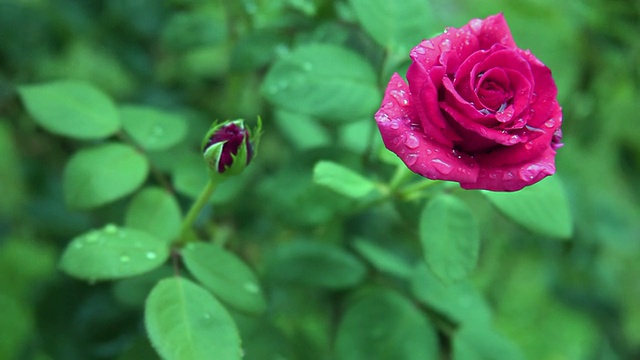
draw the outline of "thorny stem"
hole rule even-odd
[[[178,245],[183,245],[189,242],[189,233],[195,221],[203,208],[207,203],[216,187],[217,183],[214,179],[210,178],[207,184],[193,204],[187,214],[182,224],[181,234],[178,241]]]

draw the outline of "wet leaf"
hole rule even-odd
[[[68,245],[64,251],[59,265],[63,271],[72,276],[90,281],[106,280],[123,278],[141,274],[156,268],[163,264],[169,256],[169,248],[165,242],[151,235],[136,229],[123,228],[110,224],[101,229],[90,231],[73,239]]]
[[[266,302],[258,280],[252,269],[235,255],[213,244],[193,243],[183,249],[182,254],[186,267],[197,280],[221,300],[230,306],[242,311],[255,314],[263,312],[266,307]]]
[[[120,112],[123,129],[132,137],[134,141],[144,149],[150,151],[164,150],[177,144],[185,137],[187,129],[185,119],[177,115],[150,107],[129,105],[120,108]]]

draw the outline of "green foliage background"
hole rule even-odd
[[[264,118],[264,133],[257,158],[242,175],[220,187],[199,225],[217,241],[222,241],[257,272],[267,295],[267,312],[259,316],[231,312],[241,334],[246,359],[356,359],[381,354],[396,341],[407,346],[399,351],[408,359],[430,358],[438,345],[441,359],[491,359],[497,348],[533,359],[640,359],[640,46],[640,3],[630,0],[414,1],[384,10],[408,13],[406,25],[379,23],[380,29],[361,20],[376,8],[365,1],[297,0],[103,0],[0,0],[0,323],[0,359],[157,359],[146,337],[142,312],[144,300],[154,282],[173,272],[169,267],[123,281],[87,284],[61,273],[57,266],[63,250],[77,235],[111,222],[140,224],[140,216],[127,220],[130,198],[121,199],[88,212],[68,208],[63,187],[65,165],[76,151],[100,143],[92,137],[78,140],[53,135],[34,122],[19,94],[18,87],[55,80],[79,80],[92,84],[133,114],[151,107],[176,114],[186,126],[186,142],[148,154],[155,171],[165,174],[183,210],[187,208],[207,179],[197,152],[203,134],[214,119]],[[514,222],[493,209],[481,192],[455,192],[477,214],[482,240],[478,263],[469,280],[443,289],[427,270],[421,262],[419,216],[422,199],[358,210],[358,202],[321,186],[332,181],[314,176],[314,164],[325,159],[360,173],[347,175],[356,185],[343,191],[365,195],[376,185],[360,183],[360,175],[377,183],[390,179],[394,167],[376,160],[381,152],[372,117],[390,74],[408,66],[406,50],[421,39],[498,11],[504,13],[519,47],[528,48],[553,70],[564,112],[564,146],[557,155],[558,176],[567,192],[574,225],[571,239],[560,240],[528,219]],[[327,86],[325,77],[339,72],[347,84],[332,84],[333,98],[296,97],[296,89]],[[304,79],[307,63],[323,76]],[[451,324],[472,324],[452,337]],[[390,327],[379,329],[370,320],[378,316]],[[406,42],[388,34],[392,30],[401,34],[407,27]],[[494,332],[473,328],[490,320]],[[428,314],[429,324],[416,317],[416,308]],[[336,111],[345,103],[353,104],[348,111]],[[154,177],[148,184],[168,185]],[[343,67],[331,62],[342,58]]]

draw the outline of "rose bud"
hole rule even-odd
[[[250,131],[246,128],[243,120],[234,120],[221,123],[214,123],[203,140],[202,149],[205,160],[209,166],[212,175],[222,174],[225,175],[232,175],[240,173],[249,163],[255,155],[254,146],[257,139],[252,138]],[[259,136],[260,128],[260,121],[256,132]]]
[[[555,152],[561,145],[562,110],[556,99],[557,89],[550,70],[531,53],[516,46],[503,15],[498,13],[483,20],[475,19],[458,29],[449,27],[443,34],[422,42],[412,49],[410,55],[412,62],[406,74],[407,83],[398,73],[393,75],[386,90],[382,104],[375,117],[385,146],[400,157],[410,170],[428,178],[460,182],[461,188],[500,191],[515,191],[532,184],[555,172]]]

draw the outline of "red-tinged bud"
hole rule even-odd
[[[212,174],[234,175],[240,173],[249,163],[255,155],[255,151],[254,146],[257,142],[257,137],[260,131],[260,123],[255,135],[253,138],[251,132],[246,128],[243,120],[234,120],[220,123],[214,123],[203,140],[202,150],[206,161]]]

